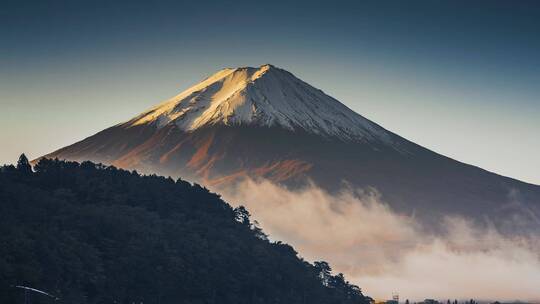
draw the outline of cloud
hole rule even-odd
[[[450,299],[523,300],[540,300],[540,264],[538,239],[519,237],[505,237],[490,225],[480,228],[464,218],[456,217],[440,218],[445,229],[442,234],[436,235],[426,232],[414,218],[393,212],[390,207],[380,200],[380,196],[374,191],[345,189],[336,195],[332,195],[312,184],[300,190],[289,190],[264,180],[258,181],[246,180],[233,187],[219,190],[228,202],[245,205],[266,232],[272,239],[285,241],[293,245],[303,257],[310,261],[323,260],[330,262],[335,272],[342,272],[353,282],[357,284],[368,294],[377,298],[389,298],[394,291],[400,292],[402,299],[421,300],[425,298]]]

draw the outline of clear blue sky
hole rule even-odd
[[[285,69],[336,98],[366,117],[417,143],[454,158],[505,175],[540,185],[540,3],[532,1],[423,1],[325,2],[309,1],[249,1],[221,2],[140,1],[9,1],[0,8],[0,163],[14,162],[23,151],[33,158],[76,141],[137,114],[154,104],[174,95],[222,67],[253,66],[270,63]]]

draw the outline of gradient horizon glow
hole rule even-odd
[[[224,2],[131,1],[110,3],[103,1],[27,1],[5,3],[0,9],[0,142],[0,163],[13,163],[22,151],[34,158],[84,138],[131,117],[185,89],[223,67],[254,66],[270,63],[287,70],[342,102],[363,116],[412,141],[452,158],[531,183],[540,184],[540,4],[534,1],[504,2],[495,1],[333,2],[300,1],[295,3],[246,1]]]

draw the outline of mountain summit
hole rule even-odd
[[[192,131],[202,127],[222,124],[227,126],[246,125],[269,127],[280,127],[290,130],[301,130],[320,135],[337,137],[343,140],[362,141],[376,141],[391,144],[391,137],[387,131],[356,113],[335,99],[297,78],[288,71],[267,64],[256,68],[251,67],[229,68],[221,70],[174,97],[154,107],[129,121],[125,126],[133,126],[145,124],[151,124],[160,128],[173,123],[183,131]]]
[[[264,65],[258,68],[247,67],[222,70],[176,96],[127,121],[104,130],[79,142],[51,153],[45,156],[78,161],[90,160],[148,173],[177,176],[216,186],[230,184],[246,178],[263,178],[292,187],[304,185],[310,181],[331,192],[339,191],[345,182],[350,186],[365,189],[376,189],[394,210],[416,216],[437,223],[444,215],[462,215],[483,221],[487,219],[506,231],[540,231],[540,186],[525,183],[464,164],[433,152],[388,131],[351,110],[340,102],[285,71],[270,65]]]

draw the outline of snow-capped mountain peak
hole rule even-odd
[[[343,140],[379,141],[389,143],[391,135],[381,127],[359,115],[335,99],[297,78],[293,74],[269,64],[255,68],[251,67],[227,68],[221,70],[176,96],[154,107],[129,121],[124,125],[129,127],[144,124],[154,124],[159,128],[171,123],[186,131],[192,131],[204,126],[220,124],[228,126],[236,125],[277,126],[291,130],[302,129],[307,132],[326,136],[336,136]]]

